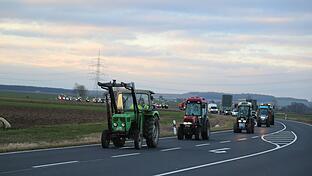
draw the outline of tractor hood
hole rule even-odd
[[[131,119],[135,118],[134,117],[134,113],[126,113],[122,114],[114,114],[112,118],[112,127],[113,131],[124,131],[129,130],[131,122]]]
[[[184,116],[184,120],[182,121],[187,122],[195,123],[198,118],[197,116]]]

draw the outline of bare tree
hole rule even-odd
[[[75,94],[77,94],[77,96],[84,97],[86,96],[87,92],[87,90],[84,85],[81,85],[77,83],[75,83],[74,90]]]

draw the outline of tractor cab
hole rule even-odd
[[[201,98],[192,98],[194,97],[190,98],[186,101],[186,105],[184,119],[183,121],[185,122],[198,123],[201,118],[206,118],[207,116],[207,101]]]
[[[117,113],[113,114],[112,117],[112,131],[118,132],[117,131],[123,132],[126,131],[130,132],[131,125],[135,119],[133,118],[135,115],[134,107],[134,103],[131,92],[126,90],[116,92],[117,96]],[[139,116],[142,116],[143,111],[148,112],[154,106],[150,105],[152,104],[152,94],[155,94],[151,91],[143,90],[135,90],[135,92],[137,100],[137,107]]]
[[[185,105],[185,114],[183,118],[183,122],[178,128],[178,139],[182,140],[185,136],[186,139],[191,139],[194,134],[196,138],[194,139],[199,140],[200,133],[203,139],[207,140],[209,138],[210,130],[210,126],[208,116],[208,105],[207,101],[203,98],[199,97],[191,97],[186,100]]]
[[[236,118],[236,120],[233,127],[234,133],[240,133],[243,131],[241,130],[246,130],[247,133],[254,133],[254,123],[255,123],[253,118],[252,117],[252,104],[249,102],[240,102],[238,105],[238,114]]]
[[[260,127],[261,127],[262,124],[264,124],[267,126],[265,127],[270,127],[270,125],[274,124],[274,120],[272,112],[273,112],[270,106],[270,104],[261,104],[258,109],[257,116],[257,126]]]

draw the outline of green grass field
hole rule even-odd
[[[303,122],[307,123],[312,124],[312,114],[298,114],[288,113],[286,117],[286,119],[291,120],[294,120]],[[277,113],[275,114],[276,118],[278,118],[285,119],[285,114],[283,113]]]

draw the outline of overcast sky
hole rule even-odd
[[[100,48],[101,54],[101,72],[106,74],[100,79],[104,82],[113,79],[127,82],[134,81],[138,88],[150,89],[162,93],[181,93],[191,91],[208,91],[234,93],[257,93],[302,98],[312,100],[312,1],[294,0],[219,0],[213,1],[153,0],[87,0],[0,0],[0,84],[28,85],[67,88],[73,88],[75,82],[85,85],[89,89],[94,89],[94,76],[96,60]]]

